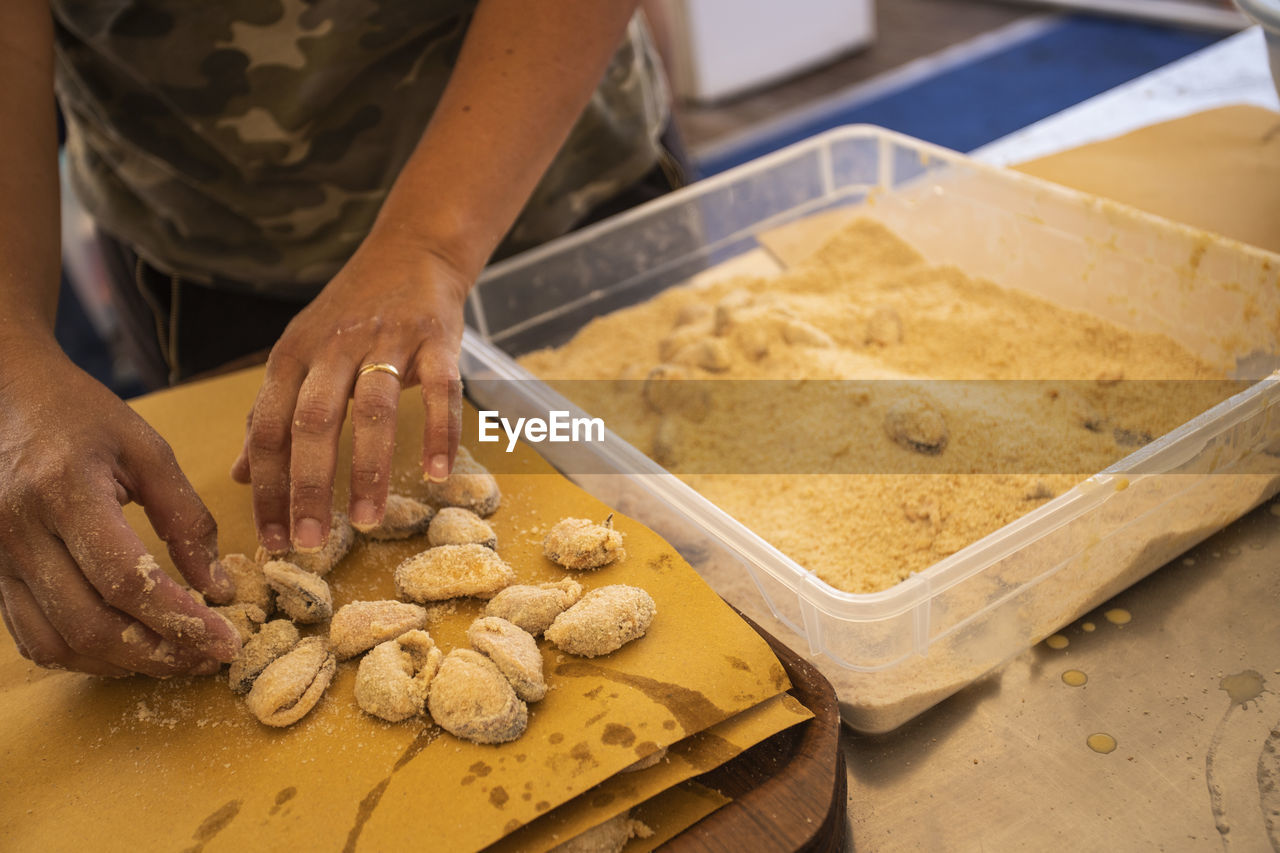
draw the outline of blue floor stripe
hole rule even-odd
[[[709,176],[831,128],[852,123],[875,124],[959,151],[969,151],[1219,41],[1224,35],[1075,14],[1038,36],[875,100],[844,109],[839,108],[734,147],[718,150],[697,163],[699,176]]]

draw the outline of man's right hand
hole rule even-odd
[[[183,577],[212,603],[226,603],[234,593],[234,585],[215,562],[217,550],[216,524],[180,469],[167,443],[120,399],[74,366],[52,342],[25,347],[19,356],[6,351],[0,385],[0,612],[22,655],[40,666],[113,676],[141,673],[156,676],[211,673],[238,653],[241,644],[232,626],[193,597],[159,568],[125,518],[121,507],[130,500],[140,503]]]

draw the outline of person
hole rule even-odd
[[[447,477],[457,448],[461,405],[457,366],[466,294],[489,258],[551,239],[640,191],[657,171],[677,183],[661,136],[669,118],[662,78],[632,0],[569,0],[534,5],[518,0],[260,0],[197,4],[168,0],[6,0],[0,9],[0,121],[7,130],[0,172],[0,610],[21,654],[38,664],[105,675],[209,673],[238,653],[239,641],[230,627],[159,569],[121,513],[124,503],[138,501],[183,578],[212,604],[228,601],[234,586],[217,563],[217,526],[161,438],[121,401],[67,360],[52,336],[59,268],[55,91],[68,126],[67,155],[73,187],[98,226],[117,292],[153,380],[181,381],[274,341],[232,476],[251,485],[257,537],[269,552],[319,549],[328,535],[339,435],[350,399],[354,434],[349,514],[358,527],[379,522],[385,502],[401,385],[419,385],[426,412],[421,461],[427,477]]]

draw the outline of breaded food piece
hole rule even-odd
[[[711,400],[704,382],[697,381],[695,372],[683,366],[671,364],[659,364],[650,370],[643,382],[642,389],[643,396],[650,409],[659,414],[678,415],[696,423],[704,421],[710,412]]]
[[[527,706],[516,694],[512,686],[490,659],[472,649],[455,649],[445,657],[432,683],[428,699],[428,708],[434,721],[451,734],[473,742],[495,744],[517,739],[527,727]]]
[[[474,459],[464,446],[459,446],[452,473],[442,482],[428,482],[426,488],[426,500],[437,507],[454,506],[468,509],[483,517],[490,515],[500,506],[501,496],[497,481],[488,470]]]
[[[260,563],[243,554],[236,553],[221,556],[217,561],[234,583],[236,588],[233,603],[253,604],[261,609],[265,616],[270,616],[274,610],[274,594],[266,580]]]
[[[668,753],[668,747],[664,746],[655,750],[649,754],[633,763],[621,769],[620,773],[634,772],[654,766],[660,762]]]
[[[282,727],[293,724],[304,716],[316,705],[331,681],[336,667],[335,660],[320,637],[310,637],[300,641],[290,652],[272,662],[256,679],[246,699],[246,705],[259,721],[269,726]]]
[[[500,617],[514,624],[534,636],[540,636],[559,614],[579,600],[583,592],[582,585],[570,577],[557,581],[530,585],[518,584],[507,587],[496,594],[485,607],[485,615]]]
[[[653,835],[653,830],[642,822],[631,818],[631,811],[627,810],[609,819],[550,849],[547,853],[619,853],[631,838],[648,838]]]
[[[565,518],[554,526],[544,539],[544,553],[547,558],[567,568],[577,570],[595,569],[625,558],[622,533],[612,529],[612,512],[601,525],[587,519],[575,518]]]
[[[546,638],[562,651],[582,657],[594,657],[610,653],[644,635],[656,615],[656,604],[645,590],[632,586],[618,584],[597,588],[585,594],[582,599],[557,617],[545,633]]]
[[[922,396],[913,396],[908,398],[895,401],[886,412],[883,423],[886,432],[891,439],[904,448],[928,455],[937,455],[943,452],[948,442],[949,434],[944,415],[932,401]]]
[[[355,683],[355,696],[359,705],[365,712],[391,722],[398,722],[422,713],[434,677],[439,669],[444,656],[426,631],[414,629],[407,632],[395,639],[380,643],[361,659]]]
[[[395,569],[394,578],[401,597],[420,603],[464,596],[488,598],[515,581],[515,571],[491,549],[475,544],[461,545],[444,545],[424,551],[405,560]]]
[[[343,606],[334,614],[329,627],[329,639],[330,649],[338,660],[345,660],[386,641],[392,640],[411,630],[424,628],[427,622],[427,613],[425,609],[415,604],[392,600],[356,601]]]
[[[474,512],[461,507],[445,507],[440,510],[430,524],[428,530],[428,542],[432,546],[468,544],[478,544],[496,550],[497,544],[496,533],[490,525]]]
[[[210,608],[230,623],[240,637],[242,645],[249,640],[266,620],[266,616],[262,609],[255,604],[245,603],[236,603],[228,605]]]
[[[256,555],[258,562],[264,564],[274,559],[287,561],[310,573],[323,577],[333,570],[348,553],[354,543],[355,533],[347,514],[336,511],[332,514],[330,533],[323,547],[312,551],[291,550],[277,557],[259,546]]]
[[[387,499],[381,523],[374,525],[354,525],[362,534],[371,539],[381,541],[398,540],[421,534],[425,531],[435,515],[434,507],[405,495],[389,493]]]
[[[321,577],[283,560],[273,560],[266,563],[263,568],[268,582],[277,594],[277,606],[291,619],[298,623],[309,624],[320,622],[330,618],[333,614],[332,595],[329,586]]]
[[[547,688],[543,673],[542,658],[533,636],[505,619],[488,616],[474,621],[467,630],[467,638],[472,647],[492,660],[511,684],[519,698],[527,702],[540,701],[545,695]]]
[[[290,651],[299,641],[299,632],[293,623],[282,618],[265,623],[261,629],[245,642],[239,655],[230,665],[228,673],[229,684],[233,692],[240,694],[247,693],[260,673],[275,660]]]

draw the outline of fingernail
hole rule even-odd
[[[376,525],[378,522],[376,507],[373,501],[366,499],[359,499],[353,505],[351,511],[351,519],[354,526],[361,527],[370,527]]]
[[[232,598],[236,591],[235,583],[221,563],[219,559],[214,559],[209,566],[209,572],[214,588],[214,593],[220,598]]]
[[[261,530],[261,538],[263,546],[267,551],[276,554],[288,551],[290,547],[289,537],[287,531],[283,525],[276,523],[272,523],[264,526]]]
[[[431,457],[428,465],[427,474],[427,478],[433,482],[442,482],[447,479],[449,472],[448,456],[445,454],[438,454]]]
[[[323,529],[319,520],[308,518],[302,518],[295,523],[294,538],[294,546],[301,551],[314,551],[320,549],[324,543]]]

